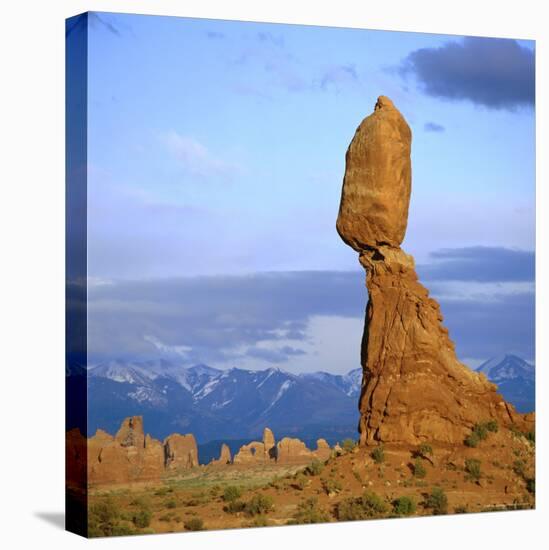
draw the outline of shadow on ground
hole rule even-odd
[[[61,512],[35,512],[34,516],[41,519],[45,522],[57,528],[65,530],[65,513]]]

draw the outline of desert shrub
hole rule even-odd
[[[426,508],[430,508],[434,515],[439,515],[446,514],[448,509],[448,501],[447,496],[443,489],[438,487],[435,487],[428,496],[424,504]]]
[[[473,432],[472,432],[465,438],[464,442],[466,446],[471,447],[477,447],[480,441],[480,439],[477,433]]]
[[[311,497],[298,505],[296,512],[292,519],[287,523],[292,524],[309,524],[320,523],[328,521],[328,516],[324,510],[318,506],[318,498]]]
[[[88,532],[90,537],[112,536],[119,523],[120,515],[119,511],[114,502],[109,498],[106,499],[91,506],[89,510],[88,527]]]
[[[116,525],[115,525],[112,532],[112,536],[127,536],[136,534],[135,528],[133,530],[132,526],[126,523],[120,523]]]
[[[472,432],[476,434],[480,441],[481,440],[485,440],[488,436],[488,431],[486,423],[478,423],[474,425]]]
[[[418,446],[417,453],[418,455],[423,457],[432,456],[433,454],[433,450],[431,445],[427,443],[422,443]]]
[[[173,488],[169,487],[162,487],[158,489],[153,493],[156,496],[165,496],[169,493],[171,493],[173,492]]]
[[[414,477],[419,478],[424,478],[426,475],[426,470],[420,458],[417,458],[412,466],[413,473]]]
[[[267,513],[273,508],[273,500],[271,496],[259,494],[253,496],[250,501],[246,503],[244,510],[247,515],[252,516]]]
[[[327,495],[338,493],[343,489],[341,482],[338,480],[333,478],[330,478],[322,480],[323,488]]]
[[[164,522],[168,522],[172,521],[175,517],[176,516],[172,513],[168,513],[158,517],[158,520]]]
[[[205,529],[204,524],[202,519],[198,517],[194,517],[189,519],[184,522],[184,528],[189,531],[201,531]]]
[[[523,434],[526,438],[530,442],[535,444],[535,431],[530,431]]]
[[[405,496],[397,498],[393,502],[393,510],[396,515],[403,516],[407,516],[415,513],[416,509],[416,502],[410,497]]]
[[[525,469],[526,465],[524,461],[520,459],[518,459],[514,461],[513,465],[513,469],[514,473],[518,475],[523,477],[525,474]]]
[[[142,507],[150,507],[150,501],[148,498],[141,496],[142,497],[137,497],[131,501],[130,501],[129,505],[131,506]]]
[[[315,458],[305,469],[305,474],[313,476],[320,475],[324,467],[324,464],[320,461],[316,459]]]
[[[149,526],[151,521],[152,515],[151,510],[147,507],[141,507],[140,509],[134,512],[132,519],[134,525],[140,528],[144,528]]]
[[[307,480],[305,476],[301,473],[299,473],[295,478],[295,483],[294,481],[293,486],[297,489],[301,491],[304,490],[307,484]]]
[[[173,509],[177,507],[177,503],[174,498],[169,500],[164,503],[164,504],[167,509]]]
[[[481,478],[481,464],[480,460],[476,459],[465,459],[465,471],[467,474],[467,479],[477,481]]]
[[[385,458],[384,451],[384,449],[382,445],[380,445],[374,449],[371,453],[372,458],[376,464],[380,464],[384,462]]]
[[[498,424],[496,420],[492,420],[485,422],[484,425],[487,431],[495,433],[498,432],[499,428]]]
[[[233,500],[228,503],[223,509],[225,512],[232,514],[236,514],[241,512],[245,510],[246,505],[243,501],[237,500]]]
[[[235,501],[241,497],[241,490],[239,487],[235,486],[227,486],[224,491],[223,496],[223,500],[226,502],[231,502]]]
[[[457,514],[461,514],[468,513],[468,509],[467,506],[465,506],[461,505],[454,508],[454,513]]]
[[[530,493],[533,495],[535,495],[535,478],[530,478],[526,480],[526,487],[529,493]]]
[[[337,516],[340,521],[350,521],[382,516],[386,514],[388,508],[386,503],[375,493],[366,491],[360,498],[349,498],[344,500],[338,504],[336,511]]]
[[[348,439],[343,440],[341,445],[342,449],[346,452],[351,452],[355,449],[357,445],[356,441],[350,438],[346,438]]]

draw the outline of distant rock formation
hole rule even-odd
[[[269,428],[265,428],[263,434],[263,442],[252,441],[250,444],[243,445],[235,455],[233,461],[236,464],[253,464],[266,463],[289,464],[306,464],[312,461],[313,459],[326,460],[330,457],[331,450],[326,440],[320,438],[317,442],[317,450],[311,451],[301,440],[296,438],[284,437],[277,444],[273,433]]]
[[[196,442],[192,434],[184,435],[174,434],[168,437],[162,442],[145,435],[143,428],[143,420],[141,416],[133,416],[125,419],[115,437],[99,429],[94,436],[88,439],[88,480],[90,484],[98,485],[109,484],[117,484],[146,481],[157,481],[163,478],[198,465],[198,452]]]
[[[220,455],[218,459],[212,459],[209,464],[213,466],[225,466],[231,464],[232,458],[230,449],[227,444],[223,443],[221,448]]]
[[[476,422],[494,419],[506,426],[513,424],[523,429],[531,429],[534,417],[521,415],[496,392],[496,386],[458,361],[438,304],[418,281],[413,258],[400,248],[405,235],[411,189],[411,131],[403,117],[388,98],[381,96],[377,101],[374,112],[360,124],[348,149],[341,201],[336,227],[343,241],[359,252],[360,263],[366,270],[366,284],[369,296],[361,354],[363,382],[359,405],[361,416],[359,426],[361,444],[369,444],[377,441],[416,444],[422,441],[461,443]]]

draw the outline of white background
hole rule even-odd
[[[325,3],[312,1],[132,0],[73,0],[29,1],[5,0],[2,5],[0,37],[0,171],[0,244],[0,333],[2,337],[0,351],[0,543],[3,548],[79,548],[86,544],[104,548],[232,548],[289,548],[314,546],[318,548],[473,548],[538,548],[546,545],[548,515],[547,492],[547,421],[544,396],[547,385],[547,237],[547,204],[548,100],[548,19],[542,0],[449,2],[412,0],[374,2],[342,0]],[[279,528],[132,537],[88,542],[62,530],[64,493],[64,18],[88,10],[113,11],[403,30],[537,39],[537,225],[537,344],[538,432],[537,511],[533,511]]]

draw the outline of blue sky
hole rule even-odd
[[[289,370],[328,370],[342,372],[356,367],[366,297],[355,253],[341,242],[335,230],[346,149],[360,121],[372,111],[378,95],[389,95],[412,127],[413,186],[408,229],[403,248],[414,255],[427,284],[440,299],[461,357],[472,363],[509,350],[533,359],[533,269],[535,197],[533,42],[407,33],[96,13],[89,16],[88,175],[88,276],[90,280],[90,346],[96,357],[173,354],[185,361],[207,361],[218,366],[266,367],[274,363]],[[310,277],[327,307],[294,297],[301,309],[268,316],[270,325],[250,337],[272,302],[262,276],[278,272],[277,287],[292,297],[295,271]],[[512,315],[501,315],[503,310],[522,316],[522,336],[511,337]],[[332,286],[336,271],[355,274],[346,281],[352,288]],[[191,291],[194,310],[207,310],[210,316],[179,317],[188,307]],[[103,327],[115,316],[121,333],[115,338]],[[231,294],[215,294],[225,310],[210,307],[213,287]],[[332,351],[340,336],[348,343],[339,356]],[[178,303],[161,290],[177,287]],[[254,284],[265,292],[248,294]],[[228,337],[219,341],[220,326]],[[216,339],[205,337],[217,329]]]

